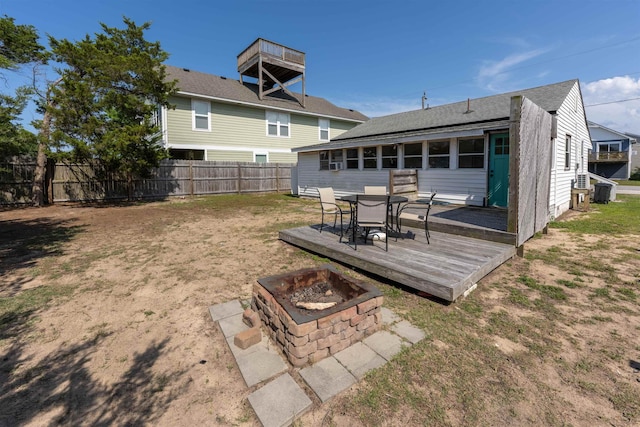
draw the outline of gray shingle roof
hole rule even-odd
[[[332,139],[332,144],[355,139],[370,139],[374,137],[384,139],[384,135],[436,131],[442,128],[454,128],[460,126],[467,128],[471,125],[486,123],[492,121],[509,119],[510,113],[510,101],[512,96],[522,95],[550,113],[554,113],[558,110],[570,91],[579,81],[569,80],[564,82],[528,89],[480,98],[434,107],[395,114],[371,119]]]
[[[237,80],[166,65],[168,80],[178,79],[178,91],[191,94],[217,98],[230,101],[259,105],[269,108],[275,108],[332,118],[339,118],[344,120],[362,122],[369,118],[355,110],[341,108],[322,98],[306,95],[304,108],[298,102],[282,91],[278,91],[267,96],[260,100],[258,94],[258,86],[250,83],[241,83]]]

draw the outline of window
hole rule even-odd
[[[450,145],[449,141],[434,141],[428,143],[428,162],[429,168],[449,168],[450,150]]]
[[[377,169],[377,147],[363,147],[363,169]]]
[[[389,145],[382,146],[382,169],[394,169],[398,167],[397,162],[397,144]]]
[[[320,170],[329,170],[329,151],[320,151],[319,154]]]
[[[319,154],[320,166],[320,170],[330,170],[330,163],[334,163],[343,162],[343,149],[338,150],[324,151],[320,151]]]
[[[332,150],[331,153],[331,162],[334,163],[342,163],[343,161],[343,150],[341,149],[337,150]]]
[[[566,135],[565,142],[565,159],[564,164],[565,170],[569,170],[570,169],[571,159],[571,137],[570,135]]]
[[[285,137],[289,137],[289,113],[281,113],[268,111],[266,112],[267,124],[267,134],[270,136]]]
[[[318,119],[319,125],[319,139],[322,141],[329,141],[330,137],[329,133],[330,123],[328,119]]]
[[[404,144],[404,168],[411,168],[418,169],[422,168],[422,151],[423,143],[416,143],[412,144]]]
[[[618,142],[616,143],[600,143],[598,144],[599,148],[599,152],[604,153],[604,152],[608,153],[613,152],[619,152],[621,144]]]
[[[475,138],[473,139],[469,139],[459,140],[458,161],[458,168],[484,168],[484,138]]]
[[[162,125],[162,106],[157,106],[157,107],[152,113],[150,118],[152,126],[158,127],[161,131]]]
[[[346,169],[357,169],[359,168],[358,159],[358,149],[356,148],[346,149]]]
[[[210,131],[210,103],[207,101],[192,100],[193,124],[193,129],[197,130]]]
[[[254,161],[257,163],[267,163],[268,159],[268,155],[266,154],[260,154],[256,153],[254,156]]]

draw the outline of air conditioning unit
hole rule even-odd
[[[577,174],[577,177],[576,188],[581,189],[585,189],[589,188],[590,184],[589,175],[587,174]]]
[[[333,162],[329,163],[329,169],[332,170],[342,170],[343,168],[343,163],[341,162]]]

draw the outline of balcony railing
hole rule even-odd
[[[629,162],[629,153],[625,151],[619,151],[617,152],[593,152],[589,154],[589,162]]]
[[[254,43],[237,56],[237,61],[238,67],[244,64],[257,54],[259,53],[273,57],[295,64],[305,66],[305,55],[304,53],[264,39],[257,39]]]

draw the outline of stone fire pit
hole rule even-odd
[[[258,313],[262,322],[272,339],[282,350],[292,365],[297,366],[313,363],[338,352],[380,329],[382,318],[380,310],[383,300],[382,293],[372,285],[352,279],[343,275],[330,265],[317,268],[305,269],[279,275],[262,278],[254,285],[252,309]],[[295,305],[301,303],[323,303],[336,304],[328,308],[319,310],[309,310]]]

